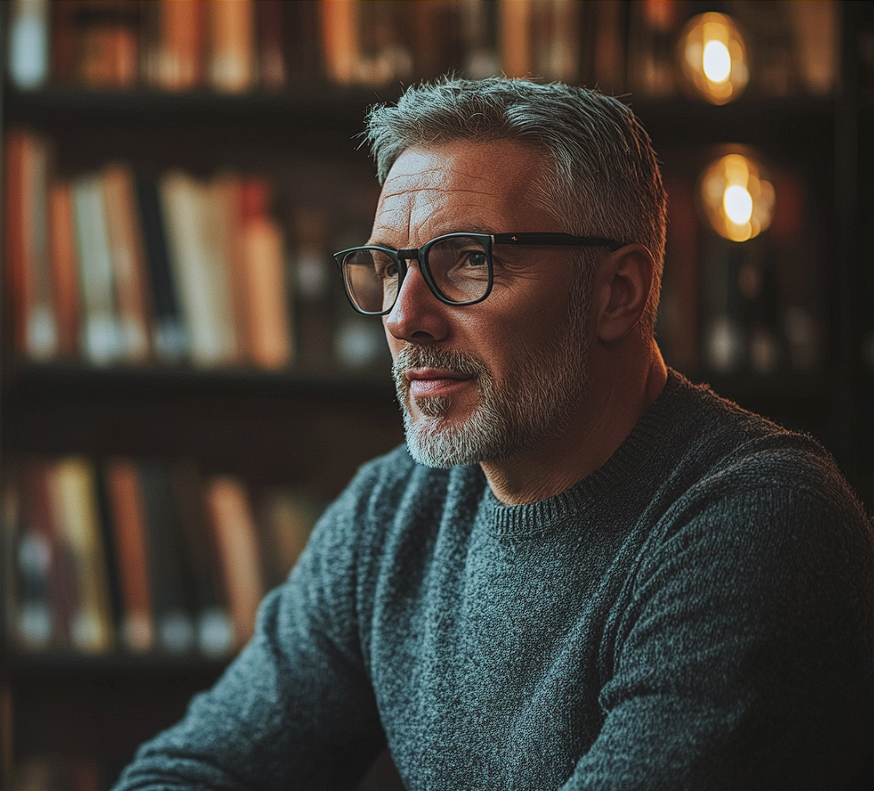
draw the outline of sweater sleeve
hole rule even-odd
[[[329,509],[316,528],[305,552],[285,584],[267,596],[259,609],[255,635],[211,690],[194,697],[183,720],[141,747],[131,765],[123,773],[114,791],[132,791],[207,788],[216,791],[251,789],[352,789],[380,750],[385,741],[361,655],[355,604],[356,524],[355,499],[349,491]]]
[[[599,735],[564,787],[565,791],[584,789],[834,789],[851,787],[859,757],[868,753],[861,740],[871,737],[871,626],[874,558],[870,526],[848,492],[824,496],[822,490],[761,469],[753,474],[728,475],[704,494],[687,498],[664,521],[668,524],[659,539],[645,548],[629,594],[629,604],[615,624],[609,681],[602,687],[600,701],[605,719]]]

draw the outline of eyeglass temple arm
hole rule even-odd
[[[506,234],[493,234],[493,242],[499,244],[537,246],[550,246],[554,245],[571,246],[603,246],[614,252],[624,244],[614,240],[601,237],[577,236],[564,233],[546,233],[530,232],[528,233]]]

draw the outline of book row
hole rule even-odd
[[[673,0],[622,3],[611,0],[431,0],[415,2],[380,0],[305,0],[291,3],[278,0],[63,0],[15,0],[10,4],[9,67],[14,83],[25,89],[52,83],[129,88],[139,86],[168,90],[211,89],[230,93],[261,89],[275,90],[318,78],[340,84],[384,85],[453,71],[475,78],[501,73],[596,84],[609,91],[633,90],[639,97],[671,95],[679,90],[677,42],[692,5]],[[762,93],[827,92],[834,88],[837,68],[838,10],[835,3],[758,3],[736,0],[720,4],[743,23],[757,71],[754,77]]]
[[[356,367],[368,364],[383,351],[378,323],[355,322],[350,310],[341,311],[346,323],[332,324],[330,311],[344,300],[327,246],[326,223],[317,210],[294,209],[290,223],[302,228],[295,239],[272,212],[273,185],[264,177],[225,171],[204,179],[176,170],[148,175],[123,162],[112,162],[99,169],[66,177],[53,172],[51,145],[40,135],[25,129],[10,129],[4,139],[5,207],[4,257],[13,349],[30,360],[80,359],[96,365],[188,362],[197,367],[240,365],[271,369],[285,368],[303,359],[322,367],[336,363]]]
[[[190,654],[221,657],[233,652],[252,635],[257,605],[269,589],[281,583],[302,550],[321,507],[311,496],[288,488],[252,488],[231,475],[203,475],[194,462],[120,457],[97,462],[79,455],[56,458],[26,458],[8,476],[5,497],[8,554],[14,564],[7,616],[16,645],[22,650],[101,654],[111,652]]]

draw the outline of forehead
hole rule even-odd
[[[511,141],[495,141],[486,143],[454,142],[426,148],[419,147],[407,149],[395,161],[383,186],[374,222],[373,241],[397,240],[398,244],[420,244],[436,235],[460,230],[503,232],[534,230],[551,230],[545,212],[534,204],[532,182],[547,166],[545,155],[532,147]]]

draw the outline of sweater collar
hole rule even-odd
[[[677,418],[677,401],[689,385],[683,377],[669,369],[665,387],[622,444],[604,465],[563,492],[538,502],[514,506],[503,505],[487,487],[482,502],[480,513],[490,531],[500,536],[532,536],[548,532],[570,521],[576,522],[600,519],[614,505],[618,492],[622,492],[624,487],[633,486],[636,478],[658,452],[664,441],[657,439],[669,433]]]

